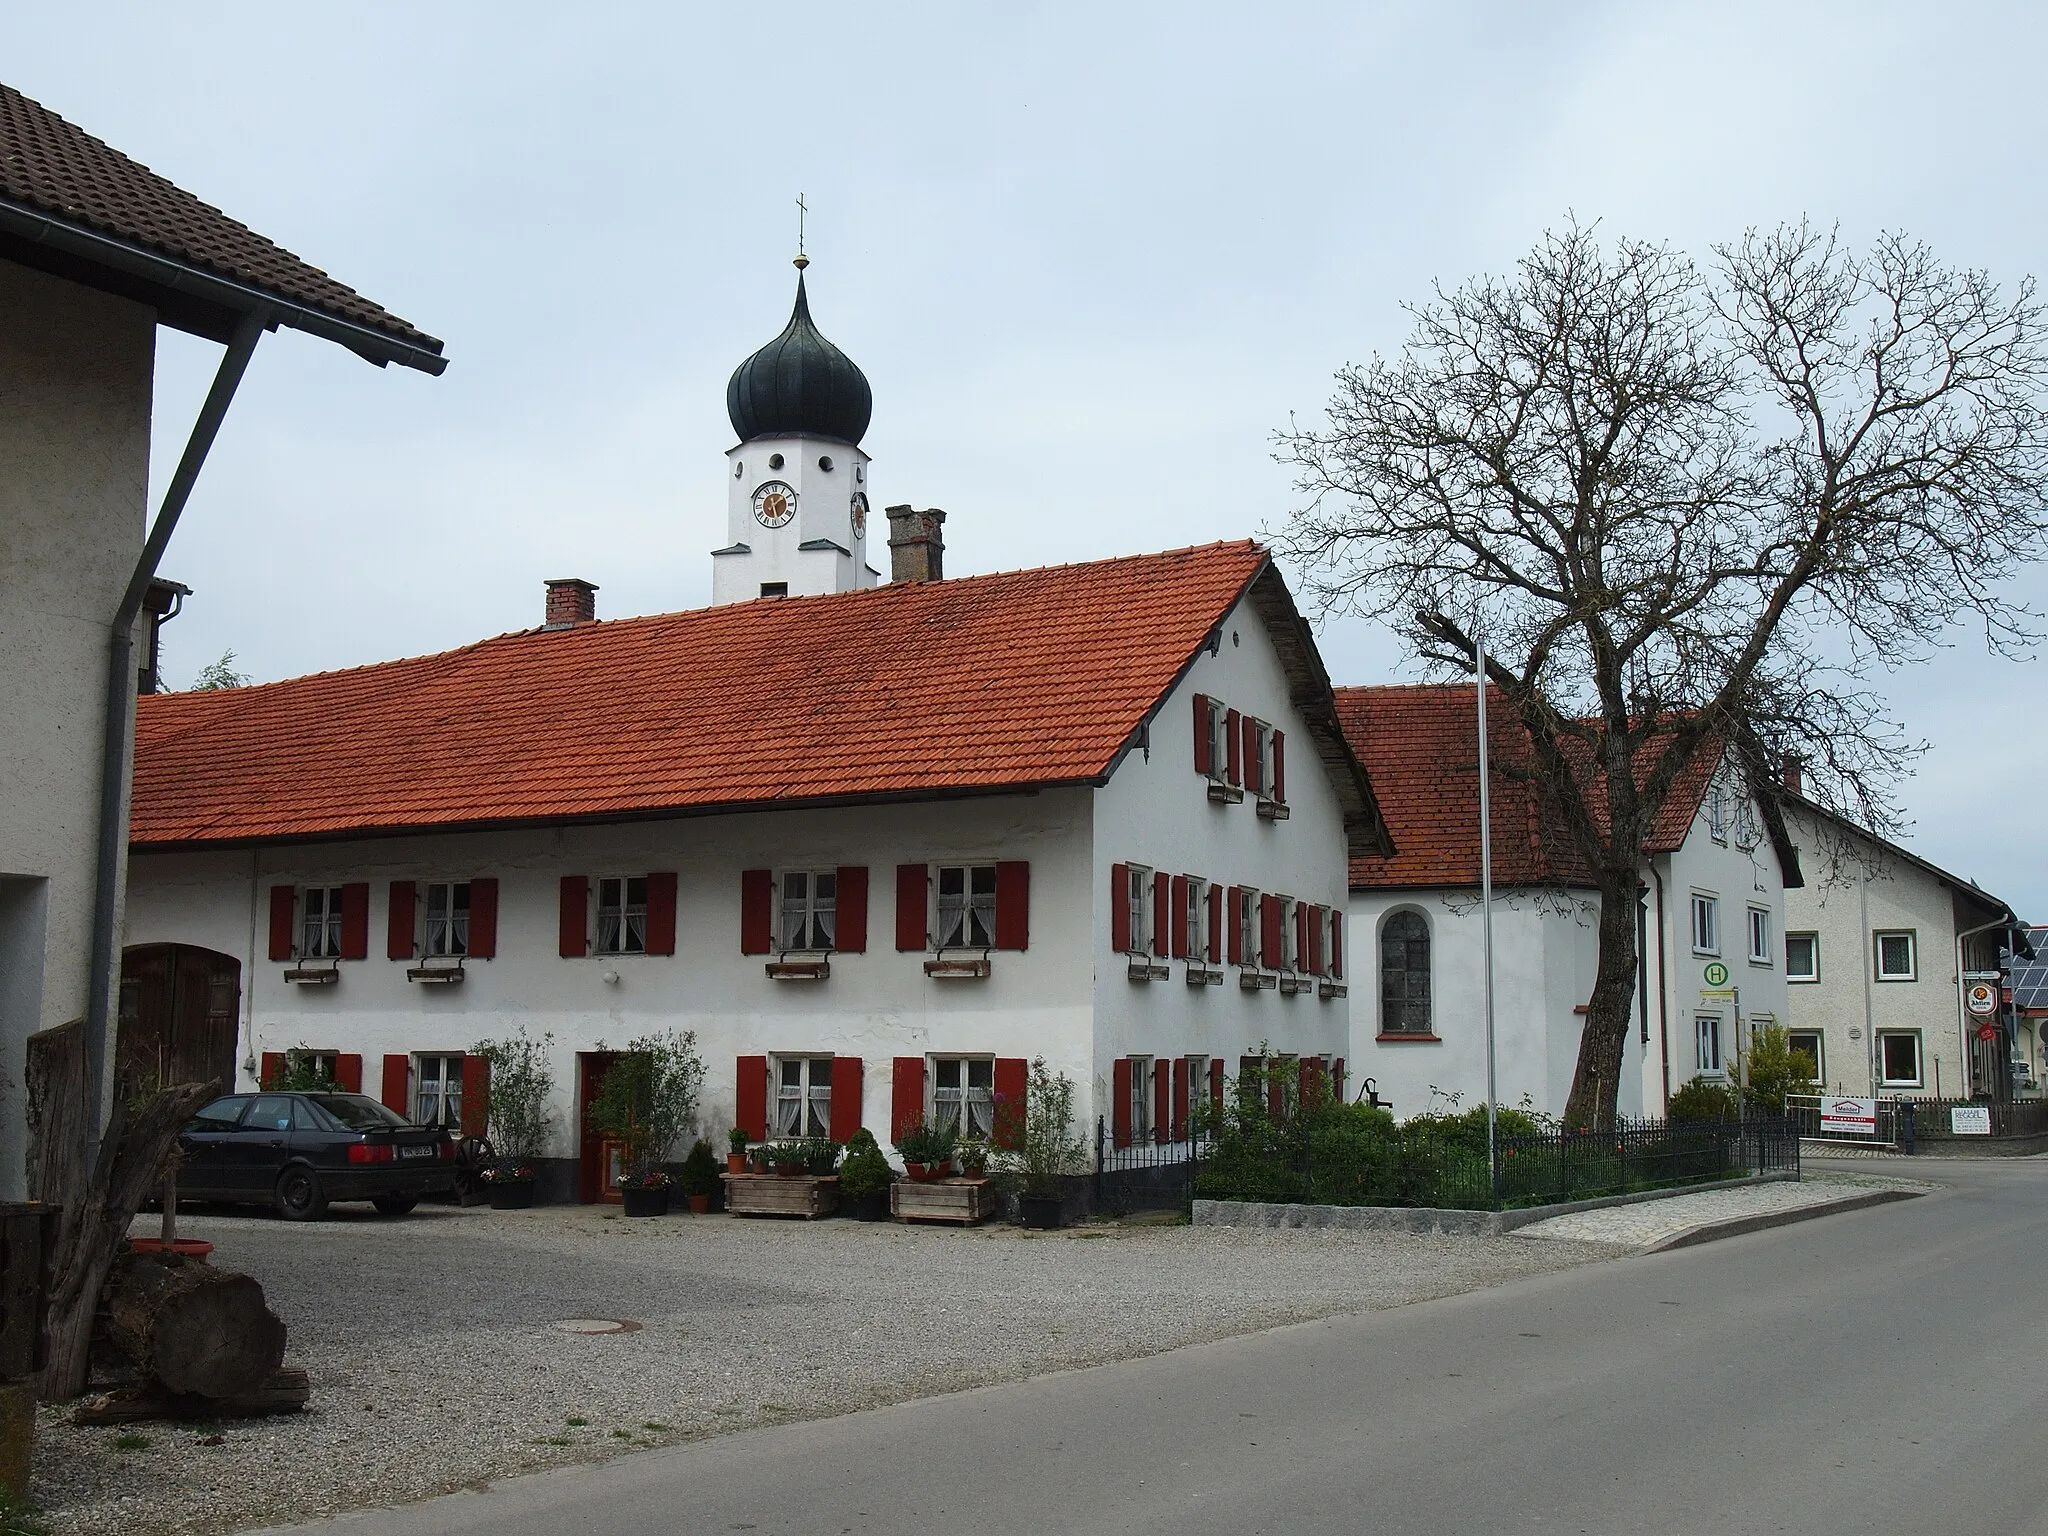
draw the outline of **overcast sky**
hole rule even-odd
[[[1748,226],[1811,215],[1858,241],[1897,227],[2012,284],[2045,266],[2037,100],[2048,27],[2024,6],[1698,5],[1077,5],[941,6],[675,6],[31,7],[7,20],[6,81],[447,342],[445,376],[374,370],[343,350],[286,331],[264,342],[163,568],[196,593],[165,639],[172,686],[229,648],[259,681],[443,648],[540,621],[545,577],[595,580],[603,617],[702,605],[724,528],[725,378],[788,317],[797,192],[809,203],[813,315],[873,383],[874,500],[946,507],[949,573],[964,574],[1257,534],[1292,504],[1269,437],[1293,415],[1316,420],[1340,365],[1399,347],[1405,301],[1511,262],[1567,214],[1704,255]],[[2042,663],[1999,663],[1965,634],[1952,652],[1887,681],[1898,714],[1934,748],[1905,790],[1915,850],[2040,916],[2048,910],[2038,789],[2048,765]],[[157,492],[185,437],[218,349],[162,332],[155,440]],[[1338,682],[1411,677],[1389,635],[1346,621],[1320,632]]]

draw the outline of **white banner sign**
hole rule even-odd
[[[1956,1106],[1951,1108],[1951,1135],[1989,1135],[1993,1133],[1989,1106]]]
[[[1877,1130],[1877,1101],[1872,1098],[1835,1098],[1822,1099],[1820,1126],[1822,1135],[1865,1135],[1875,1137]]]

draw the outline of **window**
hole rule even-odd
[[[1423,914],[1411,910],[1394,913],[1387,918],[1381,930],[1381,1034],[1432,1034],[1430,931]]]
[[[1915,932],[1907,931],[1881,932],[1874,934],[1874,950],[1876,965],[1876,979],[1880,981],[1911,981],[1916,979]]]
[[[1211,1101],[1210,1057],[1203,1055],[1190,1055],[1185,1058],[1187,1077],[1187,1124],[1183,1130],[1205,1124],[1202,1107]]]
[[[1208,959],[1209,911],[1209,883],[1201,877],[1189,876],[1185,879],[1186,897],[1186,929],[1184,943],[1186,956],[1191,962],[1202,963]]]
[[[1823,1036],[1819,1031],[1794,1031],[1787,1034],[1788,1047],[1794,1058],[1803,1055],[1807,1058],[1810,1078],[1817,1082],[1825,1082]]]
[[[837,870],[814,871],[785,871],[782,877],[781,915],[781,948],[785,951],[832,951],[835,940]]]
[[[1819,976],[1818,936],[1815,932],[1787,933],[1785,943],[1787,980],[1793,982],[1818,982]]]
[[[788,596],[788,582],[764,582],[760,584],[760,598],[778,598]]]
[[[598,901],[597,952],[612,954],[645,953],[648,880],[644,877],[602,877],[597,880]]]
[[[420,1055],[415,1057],[415,1122],[421,1125],[455,1127],[461,1126],[462,1075],[463,1061],[462,1055]]]
[[[1212,698],[1202,700],[1205,713],[1207,777],[1216,783],[1227,783],[1230,751],[1227,733],[1227,711],[1222,701]]]
[[[1725,846],[1728,836],[1728,808],[1724,790],[1718,782],[1709,788],[1706,807],[1709,835],[1713,841]]]
[[[996,866],[992,865],[940,866],[937,871],[938,947],[993,948],[995,918]]]
[[[1277,968],[1285,970],[1301,970],[1303,958],[1298,952],[1300,931],[1298,914],[1300,905],[1296,899],[1284,896],[1279,898],[1281,913],[1280,933],[1281,941],[1281,953],[1277,960]]]
[[[1236,927],[1240,963],[1247,968],[1257,968],[1260,963],[1259,893],[1255,888],[1237,887],[1236,892],[1236,911],[1230,916]]]
[[[1691,898],[1692,942],[1694,954],[1718,957],[1720,951],[1717,896],[1694,893]]]
[[[228,1096],[211,1102],[196,1113],[191,1129],[198,1131],[226,1132],[235,1128],[249,1100],[247,1096]]]
[[[1126,886],[1124,894],[1129,936],[1128,953],[1141,955],[1151,953],[1153,933],[1152,909],[1153,893],[1153,872],[1145,866],[1133,864],[1126,866]]]
[[[1748,960],[1753,964],[1769,966],[1773,960],[1773,950],[1771,940],[1771,914],[1767,908],[1751,907],[1747,909],[1748,929]]]
[[[468,882],[429,882],[425,889],[425,937],[424,954],[428,956],[465,956],[468,952],[470,886]]]
[[[1916,1031],[1880,1031],[1877,1036],[1880,1078],[1880,1085],[1888,1087],[1918,1087],[1922,1084],[1920,1032]]]
[[[1706,1075],[1720,1075],[1723,1071],[1720,1039],[1721,1021],[1716,1015],[1698,1015],[1695,1022],[1696,1038],[1696,1071]]]
[[[828,1056],[811,1057],[786,1056],[776,1058],[776,1098],[774,1108],[774,1135],[784,1137],[827,1137],[830,1133],[831,1115],[830,1110],[832,1058]]]
[[[993,1058],[942,1057],[933,1059],[933,1123],[941,1129],[953,1129],[963,1139],[991,1139],[994,1131]]]
[[[1271,725],[1263,721],[1247,719],[1246,764],[1247,783],[1264,799],[1274,798],[1273,753],[1274,730]]]
[[[1130,1104],[1129,1108],[1131,1133],[1134,1141],[1140,1142],[1152,1140],[1154,1136],[1153,1105],[1153,1061],[1150,1057],[1133,1056],[1129,1058]]]
[[[303,892],[303,909],[301,955],[305,958],[335,958],[341,955],[343,891],[341,887],[306,887]]]

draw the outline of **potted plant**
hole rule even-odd
[[[843,1209],[858,1221],[885,1221],[889,1214],[889,1191],[894,1175],[873,1134],[862,1127],[848,1141],[839,1173]]]
[[[773,1143],[768,1150],[768,1159],[774,1173],[782,1177],[802,1177],[810,1172],[808,1143],[801,1139],[785,1139]]]
[[[904,1158],[907,1174],[913,1181],[922,1182],[934,1181],[946,1177],[950,1171],[956,1136],[952,1128],[939,1128],[921,1119],[911,1125],[895,1143]]]
[[[746,1170],[753,1175],[764,1175],[770,1172],[770,1144],[764,1142],[751,1145],[746,1154]]]
[[[806,1171],[813,1177],[830,1177],[838,1171],[843,1147],[826,1137],[810,1138],[806,1143]]]
[[[749,1136],[743,1128],[735,1126],[728,1130],[728,1149],[726,1170],[729,1174],[738,1175],[746,1173]]]
[[[486,1120],[494,1159],[481,1173],[493,1209],[523,1209],[535,1204],[535,1164],[547,1144],[554,1079],[547,1060],[554,1036],[545,1032],[537,1040],[523,1031],[505,1041],[480,1041],[471,1049],[488,1063],[490,1087]]]
[[[713,1197],[719,1187],[719,1177],[715,1155],[709,1142],[699,1139],[695,1141],[678,1174],[677,1184],[686,1199],[692,1214],[703,1214],[709,1211]]]
[[[971,1179],[986,1178],[989,1159],[989,1150],[986,1142],[976,1139],[960,1143],[957,1155],[962,1175]]]
[[[589,1123],[601,1135],[620,1143],[625,1171],[619,1183],[629,1216],[654,1215],[666,1212],[669,1180],[663,1169],[678,1138],[693,1125],[705,1068],[696,1053],[694,1031],[668,1031],[636,1039],[613,1059],[587,1112]]]
[[[1088,1171],[1088,1149],[1074,1130],[1074,1083],[1066,1074],[1050,1072],[1042,1057],[1032,1060],[1024,1103],[997,1105],[999,1140],[1003,1145],[1000,1168],[1006,1183],[1018,1191],[1018,1220],[1024,1227],[1050,1229],[1059,1227],[1065,1180]]]

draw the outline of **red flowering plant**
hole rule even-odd
[[[492,1164],[480,1172],[479,1179],[488,1184],[531,1183],[535,1177],[535,1170],[531,1163],[519,1160],[508,1159]]]

